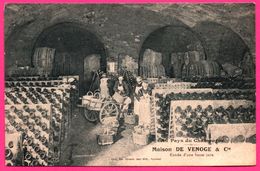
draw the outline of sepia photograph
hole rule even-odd
[[[190,3],[118,4],[6,4],[4,10],[4,83],[5,153],[5,166],[158,166],[256,166],[256,74],[255,3],[214,3],[194,4]]]

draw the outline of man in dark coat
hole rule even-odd
[[[114,92],[116,92],[123,96],[128,96],[128,97],[130,96],[129,92],[130,94],[128,83],[127,85],[126,81],[123,80],[123,76],[119,76],[118,81],[115,82],[114,89],[113,87]]]
[[[130,103],[131,103],[130,92],[128,84],[123,80],[123,76],[119,76],[118,81],[116,81],[113,89],[115,93],[114,92],[113,99],[116,101],[120,104],[122,113],[128,113],[128,108]]]

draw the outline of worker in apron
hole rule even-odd
[[[139,91],[139,96],[140,100],[139,104],[141,107],[139,109],[139,125],[143,125],[147,127],[150,127],[151,121],[151,93],[152,95],[151,89],[149,89],[148,83],[144,82],[142,83],[142,87]]]
[[[142,84],[143,82],[141,77],[140,76],[136,78],[136,85],[134,91],[134,114],[135,114],[139,117],[140,100],[139,94],[139,90],[142,89]]]
[[[100,92],[101,98],[108,98],[110,96],[109,93],[108,82],[109,78],[106,77],[108,76],[104,73],[103,73],[100,80]]]

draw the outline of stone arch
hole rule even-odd
[[[222,64],[227,62],[238,66],[240,62],[243,58],[246,53],[250,52],[249,48],[245,42],[240,36],[239,34],[234,31],[230,28],[216,22],[208,21],[204,21],[197,24],[193,27],[193,30],[197,32],[205,43],[205,50],[208,55],[209,60],[215,60]]]
[[[255,77],[255,60],[248,45],[245,42],[240,35],[230,28],[216,22],[210,21],[203,21],[194,26],[193,29],[198,33],[205,43],[206,51],[210,60],[216,61],[222,65],[224,70],[229,70],[230,67],[225,68],[224,66],[228,66],[232,65],[240,68],[244,76],[249,77]]]
[[[205,54],[203,42],[201,41],[199,36],[192,29],[187,26],[177,25],[168,25],[163,27],[162,27],[150,33],[143,43],[139,54],[139,66],[142,65],[144,52],[147,49],[151,49],[157,52],[162,53],[162,63],[165,68],[167,77],[171,75],[171,70],[169,65],[171,61],[171,53],[177,53],[179,52],[184,53],[190,51],[196,50],[201,52],[204,56],[203,59],[207,58],[207,54]],[[195,44],[199,46],[199,48],[193,45]]]
[[[44,47],[55,48],[56,52],[54,60],[54,64],[53,75],[79,75],[80,79],[81,95],[87,92],[92,82],[92,76],[85,72],[92,72],[87,70],[85,63],[86,57],[93,59],[93,54],[100,58],[100,69],[104,71],[106,70],[106,60],[107,54],[104,45],[96,35],[90,31],[85,28],[84,26],[77,23],[69,22],[61,22],[63,23],[58,23],[43,30],[40,34],[35,42],[32,53],[32,57],[35,49],[39,47]]]
[[[11,66],[12,67],[15,63],[16,61],[21,65],[29,65],[30,67],[30,56],[28,52],[28,49],[31,49],[33,45],[33,42],[29,41],[26,40],[30,39],[28,37],[28,35],[24,34],[28,29],[29,27],[33,25],[33,21],[29,21],[17,26],[13,29],[13,30],[9,32],[9,34],[5,36],[5,68],[7,72]],[[18,55],[17,51],[19,51],[19,57]]]

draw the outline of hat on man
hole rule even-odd
[[[136,79],[137,83],[141,83],[142,81],[142,79],[139,75]]]
[[[101,78],[103,78],[107,77],[106,73],[103,73],[101,76]]]
[[[118,78],[119,80],[123,80],[123,76],[119,76]]]

